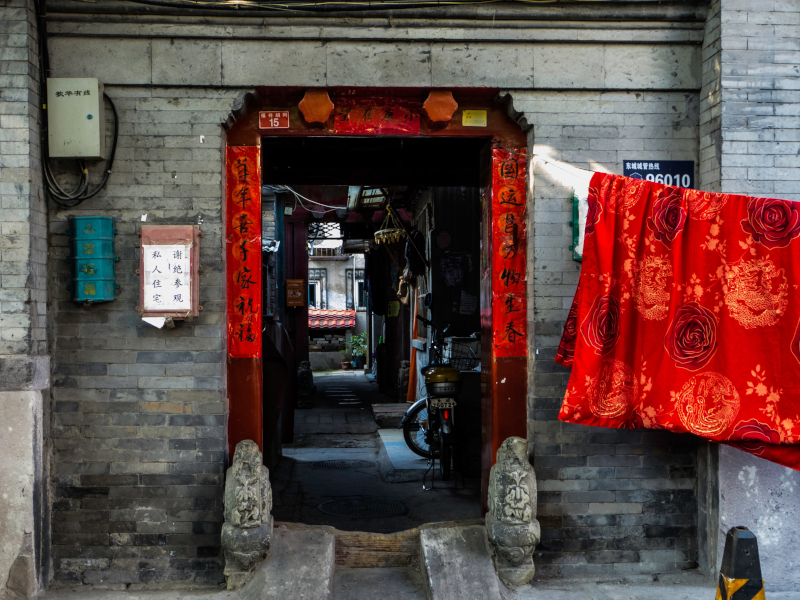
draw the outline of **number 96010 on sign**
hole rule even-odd
[[[694,188],[694,161],[645,160],[638,159],[623,161],[624,175],[630,177],[667,185],[692,189]]]

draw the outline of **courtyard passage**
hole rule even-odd
[[[294,443],[283,447],[283,456],[272,474],[274,502],[273,513],[275,520],[313,525],[329,525],[342,530],[387,533],[411,529],[425,523],[481,519],[478,478],[459,478],[445,482],[435,479],[432,490],[423,491],[422,480],[425,469],[419,468],[403,477],[417,480],[388,483],[396,479],[387,450],[388,443],[394,459],[401,452],[406,461],[424,467],[425,461],[404,448],[401,432],[394,427],[380,430],[370,410],[371,404],[385,404],[392,401],[378,392],[378,386],[360,370],[315,374],[314,379],[317,390],[313,409],[296,410]],[[430,486],[430,472],[425,483]]]

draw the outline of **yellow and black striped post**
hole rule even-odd
[[[722,563],[719,578],[716,600],[765,600],[765,595],[762,577],[756,536],[745,527],[732,527],[727,534]]]

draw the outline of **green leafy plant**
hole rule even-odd
[[[356,357],[365,356],[367,347],[367,332],[363,332],[358,334],[353,334],[350,340],[345,343],[351,351],[353,356]]]

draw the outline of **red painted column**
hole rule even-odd
[[[261,214],[260,146],[228,146],[226,150],[225,189],[225,241],[227,317],[227,382],[229,405],[227,429],[229,456],[232,457],[237,442],[247,439],[255,441],[263,452],[262,361]]]
[[[504,440],[511,436],[527,437],[527,370],[528,336],[527,332],[526,231],[526,149],[511,149],[493,148],[491,155],[492,177],[484,198],[483,239],[484,279],[482,289],[482,322],[484,351],[483,361],[483,430],[482,479],[483,503],[485,508],[489,479],[489,470],[494,463],[497,450]]]

